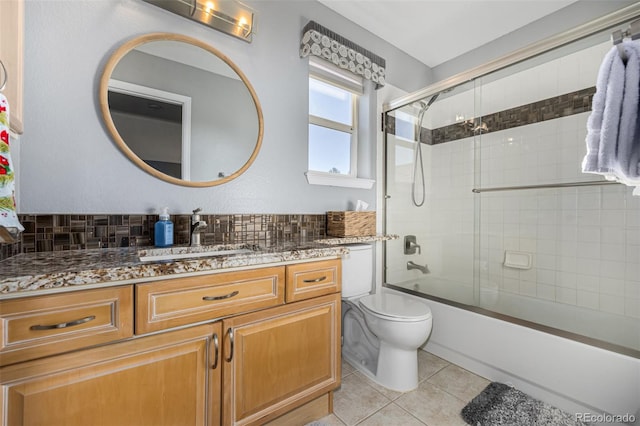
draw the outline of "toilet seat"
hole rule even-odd
[[[403,322],[415,322],[428,320],[432,317],[430,309],[426,304],[412,298],[393,294],[374,294],[363,297],[359,300],[359,306],[363,309],[367,311],[372,315],[385,320]]]

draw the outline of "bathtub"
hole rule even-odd
[[[421,294],[446,304],[470,305],[475,310],[490,316],[506,316],[517,323],[579,341],[635,357],[640,357],[640,319],[632,318],[573,305],[558,303],[550,301],[497,290],[492,288],[482,288],[476,293],[472,284],[431,277],[426,277],[420,280],[413,280],[393,285],[391,287],[420,296]]]
[[[634,417],[633,425],[640,425],[640,359],[632,356],[599,347],[545,331],[466,309],[463,305],[455,306],[447,302],[428,300],[433,316],[433,332],[423,348],[428,351],[490,380],[511,384],[532,396],[572,413],[590,413],[606,420],[600,424],[627,424],[612,422],[610,416],[621,416]],[[507,295],[485,292],[478,296],[486,309],[497,308],[501,303],[529,316],[529,321],[534,321],[532,314],[538,312],[549,317],[550,307],[530,305],[533,299]],[[473,293],[467,293],[444,282],[432,282],[431,285],[440,286],[438,297],[444,300],[444,291],[459,292],[459,296],[473,298]],[[382,292],[415,292],[422,283],[405,283],[403,287],[383,287]],[[563,315],[577,323],[581,318],[574,313]],[[635,338],[640,338],[640,330],[635,323]],[[561,305],[561,311],[571,306]],[[582,316],[584,323],[592,322]],[[527,302],[526,307],[522,305],[523,300]]]

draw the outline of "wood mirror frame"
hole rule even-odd
[[[120,150],[136,165],[148,173],[166,182],[189,187],[206,187],[220,185],[236,178],[246,171],[254,161],[261,147],[264,129],[262,109],[254,89],[240,68],[227,57],[215,48],[197,39],[183,35],[168,33],[153,33],[140,36],[126,42],[113,53],[106,64],[99,83],[99,101],[103,119],[109,133]],[[200,48],[216,56],[232,69],[244,84],[252,99],[255,106],[257,119],[257,138],[254,149],[245,163],[236,171],[218,179],[205,181],[194,181],[177,178],[161,172],[144,161],[129,147],[118,131],[112,117],[109,105],[109,83],[114,70],[122,58],[137,47],[147,43],[158,41],[170,41],[183,42]]]

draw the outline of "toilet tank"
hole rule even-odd
[[[372,246],[367,244],[346,245],[350,252],[342,257],[342,297],[347,298],[371,293],[373,280],[373,265]]]

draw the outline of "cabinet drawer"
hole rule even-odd
[[[286,303],[334,293],[341,291],[341,259],[333,259],[331,260],[303,263],[287,266],[287,276]]]
[[[136,284],[136,334],[140,334],[200,322],[231,315],[284,304],[284,267],[267,268],[158,281],[146,284]]]
[[[132,286],[117,287],[0,301],[0,365],[5,365],[126,338],[133,335],[133,294]]]

